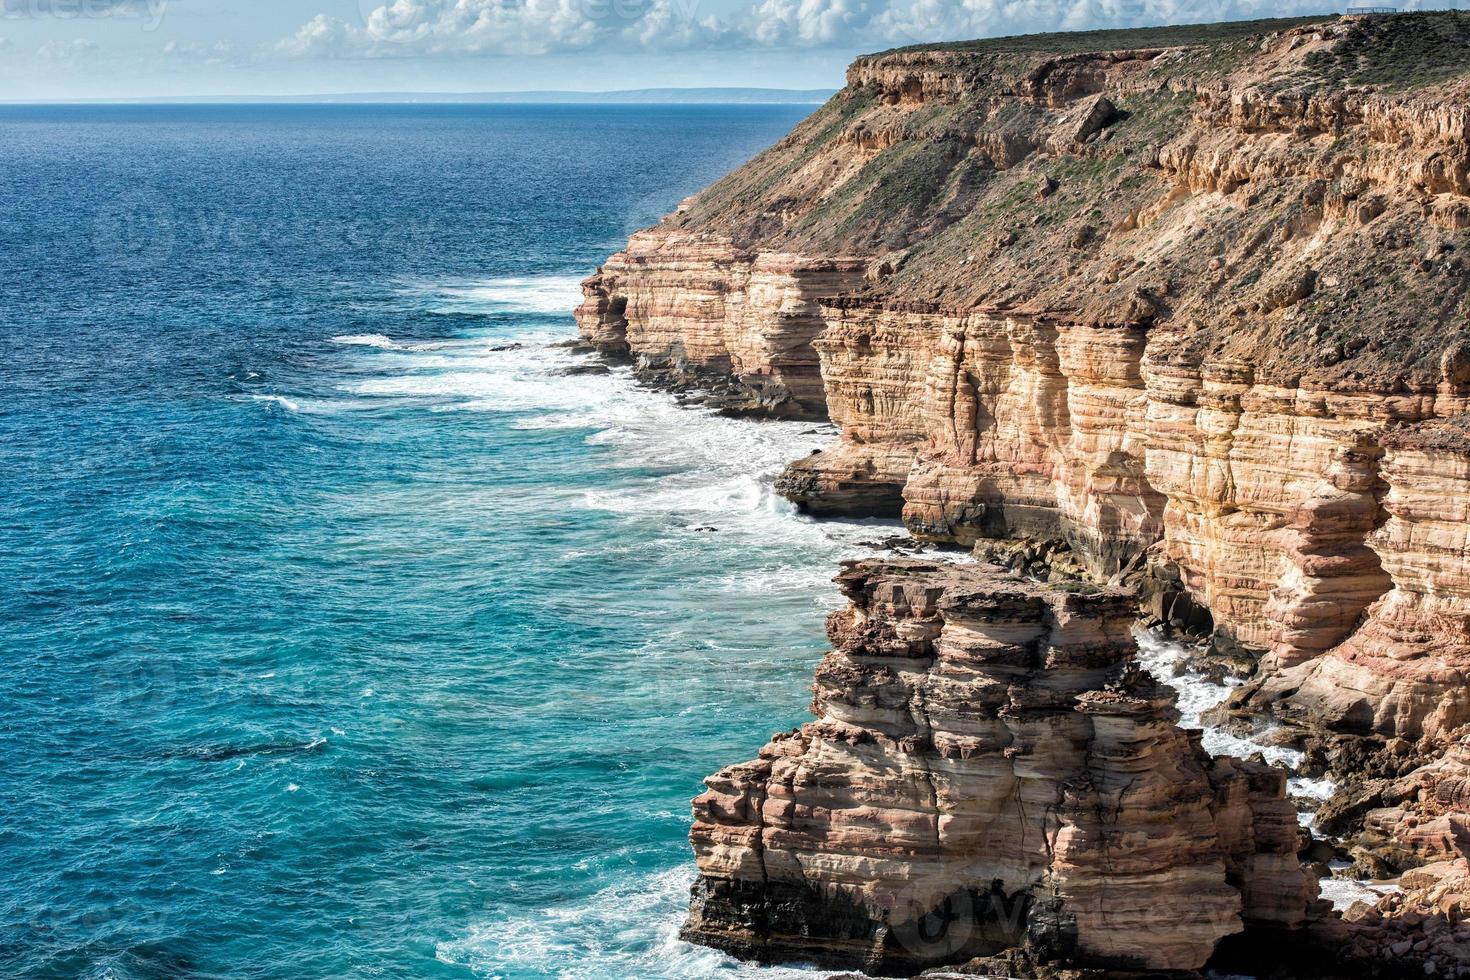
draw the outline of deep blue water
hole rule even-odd
[[[0,977],[615,977],[783,975],[739,966],[674,940],[690,875],[687,803],[708,771],[750,757],[768,734],[803,720],[835,560],[872,529],[802,520],[769,493],[770,475],[826,438],[801,425],[732,422],[680,409],[622,375],[562,377],[578,280],[637,227],[782,135],[806,110],[793,107],[594,107],[0,108]]]

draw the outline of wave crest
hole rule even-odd
[[[404,345],[382,334],[355,334],[330,337],[330,343],[349,346],[364,346],[387,350],[402,350],[407,349]]]
[[[582,300],[581,278],[577,276],[526,276],[522,277],[503,277],[477,282],[442,284],[422,290],[430,301],[430,312],[456,314],[479,314],[516,313],[534,315],[560,315],[569,317]]]

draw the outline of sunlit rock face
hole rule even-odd
[[[1385,755],[1417,766],[1401,776],[1354,785],[1343,803],[1365,810],[1359,838],[1389,870],[1400,870],[1427,861],[1443,861],[1470,852],[1470,613],[1470,429],[1458,421],[1397,429],[1384,436],[1382,509],[1387,518],[1368,538],[1392,586],[1365,611],[1361,625],[1337,647],[1288,669],[1266,674],[1242,693],[1241,703],[1339,738],[1359,737],[1370,745],[1385,745]]]
[[[733,411],[777,417],[825,419],[826,401],[813,341],[823,328],[815,298],[848,289],[861,279],[864,262],[751,251],[722,236],[663,234],[653,231],[634,235],[626,250],[614,256],[584,285],[585,301],[576,313],[584,337],[605,354],[635,358],[645,378],[681,385],[735,382],[721,406]]]
[[[1465,696],[1470,677],[1470,453],[1470,431],[1461,425],[1431,425],[1392,431],[1382,440],[1387,447],[1380,474],[1386,486],[1381,505],[1387,519],[1367,539],[1392,585],[1368,609],[1362,626],[1330,652],[1268,679],[1257,698],[1277,702],[1278,711],[1340,732],[1415,740],[1447,737],[1470,721],[1470,701]]]
[[[1465,65],[1436,65],[1433,82],[1393,94],[1346,86],[1330,66],[1394,49],[1403,31],[1454,28],[1449,20],[1261,25],[1248,45],[1234,34],[1119,34],[1105,51],[1060,34],[1013,49],[1002,42],[878,55],[854,63],[845,90],[778,144],[635,238],[588,281],[579,319],[588,341],[637,361],[648,378],[719,389],[716,404],[728,411],[835,420],[842,434],[831,450],[794,463],[779,488],[813,514],[903,516],[917,537],[963,545],[993,537],[1061,540],[1100,578],[1119,576],[1150,554],[1169,563],[1224,637],[1268,656],[1267,670],[1291,669],[1340,645],[1392,583],[1369,539],[1382,520],[1384,428],[1457,416],[1470,401],[1465,257],[1470,256],[1470,122]]]
[[[877,971],[910,970],[1021,946],[1070,963],[1136,968],[1197,969],[1221,940],[1253,923],[1293,929],[1303,925],[1317,885],[1298,865],[1295,813],[1284,797],[1284,773],[1262,765],[1208,756],[1193,733],[1180,730],[1171,690],[1132,668],[1134,601],[1127,593],[1083,586],[1068,591],[1037,585],[989,567],[872,561],[850,566],[838,580],[851,605],[828,624],[834,646],[817,671],[813,724],[774,739],[754,761],[722,769],[695,803],[694,843],[701,875],[685,937],[762,960],[808,959]]]
[[[589,280],[578,318],[587,340],[661,383],[706,390],[722,411],[832,420],[841,432],[829,449],[792,463],[777,488],[811,514],[902,517],[915,538],[962,547],[1036,546],[1099,582],[1168,584],[1155,609],[1186,610],[1189,623],[1257,673],[1230,706],[1247,723],[1269,713],[1325,745],[1339,779],[1372,778],[1339,808],[1393,869],[1448,853],[1428,826],[1464,817],[1452,750],[1470,730],[1470,563],[1466,423],[1470,399],[1470,27],[1461,17],[1414,15],[985,41],[896,51],[857,60],[842,91],[783,140],[634,239]],[[848,889],[840,915],[862,937],[878,906]],[[803,737],[780,751],[834,753],[836,741]],[[879,881],[883,867],[870,861],[850,874]]]

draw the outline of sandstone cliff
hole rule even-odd
[[[1137,590],[1160,617],[1187,621],[1256,673],[1230,705],[1239,725],[1273,715],[1296,728],[1301,746],[1345,785],[1324,812],[1330,828],[1358,845],[1360,866],[1389,873],[1464,853],[1470,771],[1458,746],[1470,728],[1470,192],[1470,15],[1443,13],[1040,36],[905,49],[858,59],[842,92],[778,144],[638,236],[587,282],[579,319],[586,339],[659,381],[703,390],[725,411],[832,420],[842,433],[831,449],[792,464],[779,487],[812,514],[901,515],[916,538],[994,553],[996,540],[1039,542],[1097,580]],[[870,894],[844,897],[858,933],[877,920]],[[828,739],[806,734],[771,751],[836,753]],[[871,817],[907,827],[908,804]],[[741,786],[766,787],[769,777],[753,771]]]
[[[773,740],[754,762],[731,767],[708,779],[709,792],[695,801],[694,843],[701,875],[686,936],[764,961],[815,960],[891,974],[1021,947],[1042,959],[1105,967],[1192,970],[1204,966],[1220,940],[1250,927],[1289,929],[1304,926],[1318,886],[1297,862],[1297,823],[1280,770],[1205,753],[1196,733],[1178,729],[1172,691],[1132,668],[1134,599],[1114,589],[1044,587],[983,565],[949,566],[899,561],[855,564],[838,579],[852,606],[829,623],[834,648],[818,670],[813,724]]]

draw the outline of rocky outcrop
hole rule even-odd
[[[1067,590],[1037,585],[984,565],[950,566],[898,561],[852,564],[838,580],[852,605],[828,624],[835,647],[818,670],[813,709],[820,720],[773,740],[754,762],[729,767],[708,780],[709,791],[695,802],[694,843],[701,875],[685,936],[755,959],[813,960],[890,974],[1020,947],[1047,960],[1083,965],[1186,970],[1203,967],[1221,939],[1249,927],[1295,929],[1305,925],[1317,886],[1297,861],[1297,825],[1279,769],[1207,754],[1197,733],[1178,729],[1172,691],[1131,667],[1134,600],[1127,592],[1083,586]]]
[[[843,438],[829,450],[792,464],[777,485],[779,490],[810,513],[858,516],[893,516],[901,511],[914,460],[928,436],[931,398],[928,388],[939,339],[945,331],[962,330],[965,318],[866,307],[861,304],[832,301],[825,311],[827,328],[814,344],[820,356],[830,419],[840,427]]]
[[[1338,733],[1418,740],[1446,737],[1470,722],[1470,545],[1470,440],[1463,425],[1438,424],[1392,431],[1381,439],[1385,450],[1380,474],[1387,488],[1381,500],[1386,520],[1366,538],[1392,585],[1368,608],[1364,623],[1342,643],[1321,656],[1266,678],[1253,696],[1257,703],[1270,703],[1283,716]]]
[[[1378,782],[1373,788],[1378,805],[1366,813],[1359,842],[1373,860],[1385,862],[1390,869],[1404,869],[1451,859],[1470,852],[1470,739],[1462,739],[1442,754],[1402,777]]]
[[[815,298],[844,290],[859,281],[865,263],[838,259],[810,259],[794,255],[750,252],[719,236],[641,233],[584,285],[586,300],[576,313],[585,338],[603,353],[619,358],[634,357],[643,376],[677,386],[717,388],[722,409],[778,417],[825,419],[825,398],[813,342],[823,328]]]
[[[1400,890],[1373,904],[1359,903],[1348,910],[1342,921],[1317,923],[1311,941],[1330,954],[1322,960],[1352,970],[1348,975],[1463,978],[1470,977],[1470,869],[1461,851],[1403,875]]]
[[[1035,569],[1040,554],[1094,580],[1128,588],[1156,617],[1214,637],[1216,650],[1256,672],[1228,706],[1235,723],[1252,726],[1269,713],[1343,789],[1324,811],[1363,867],[1390,872],[1448,855],[1466,811],[1459,746],[1470,727],[1470,267],[1470,18],[1452,12],[1047,36],[911,48],[858,59],[844,91],[772,148],[637,237],[588,281],[579,319],[586,338],[662,383],[705,390],[724,411],[833,420],[842,434],[831,448],[791,464],[778,488],[813,515],[901,516],[915,537]],[[776,950],[807,915],[847,961],[894,913],[859,885],[888,873],[871,853],[832,879],[807,862],[819,892],[725,892],[695,934],[716,943],[725,920]],[[840,759],[860,782],[875,760],[846,751],[825,720],[728,779],[729,806],[760,813],[782,759]],[[917,790],[885,768],[863,817],[907,840]],[[703,844],[707,886],[737,877]],[[699,827],[751,828],[712,809]],[[906,856],[920,878],[938,858]],[[763,934],[749,915],[773,915]]]

